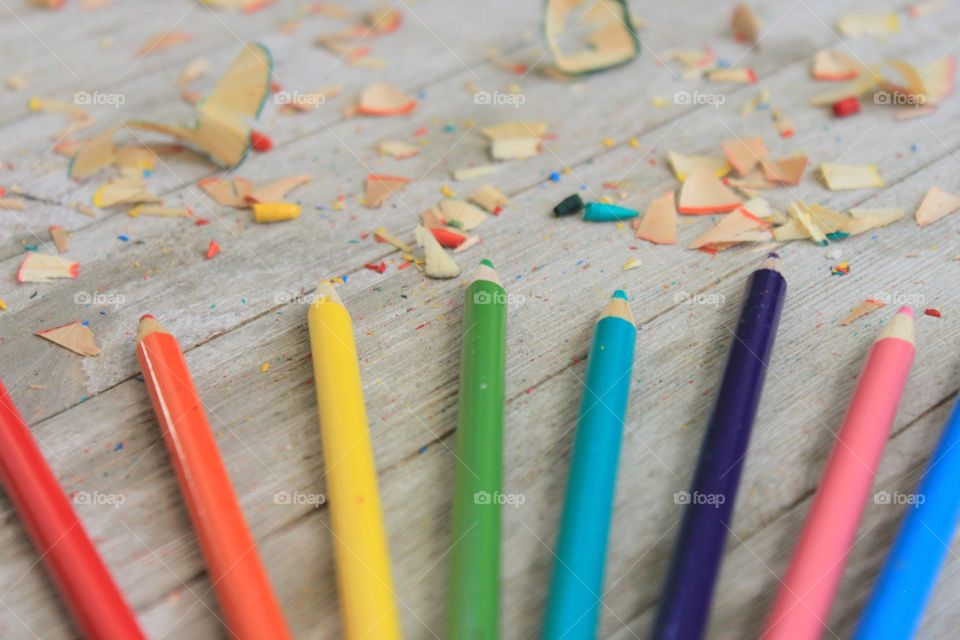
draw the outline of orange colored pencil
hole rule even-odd
[[[150,398],[164,437],[190,517],[231,637],[241,640],[286,640],[291,636],[234,493],[200,400],[178,343],[153,316],[147,315],[140,320],[137,353]]]

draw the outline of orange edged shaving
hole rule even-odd
[[[689,175],[682,185],[677,211],[682,214],[693,215],[703,215],[729,212],[742,205],[741,200],[708,169],[698,168]]]
[[[28,252],[20,266],[17,275],[17,282],[22,283],[32,282],[41,283],[47,282],[57,278],[76,278],[79,274],[79,263],[57,256]]]
[[[746,176],[752,168],[762,161],[768,155],[762,138],[756,137],[754,138],[729,140],[722,143],[722,147],[727,159],[739,176]]]
[[[358,112],[365,115],[380,116],[389,116],[405,114],[411,112],[417,105],[417,101],[406,95],[389,83],[376,83],[367,87],[361,95],[358,107]]]

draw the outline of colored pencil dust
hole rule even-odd
[[[368,428],[363,392],[351,318],[332,285],[324,282],[317,289],[318,298],[309,308],[308,321],[324,459],[327,501],[330,511],[337,577],[345,639],[350,640],[374,638],[397,640],[401,635],[390,564],[387,540],[382,517],[373,451]]]
[[[612,513],[621,440],[630,387],[636,336],[634,321],[624,291],[617,291],[610,300],[596,326],[592,345],[587,362],[587,369],[571,461],[542,638],[546,640],[587,640],[595,637],[602,594],[605,559]]]
[[[33,438],[28,427],[0,381],[0,480],[9,499],[23,523],[51,578],[72,616],[81,635],[88,640],[145,639],[134,615],[122,595]]]
[[[655,623],[653,638],[657,640],[692,640],[703,637],[708,619],[712,597],[733,512],[738,487],[786,292],[786,281],[782,274],[779,257],[771,254],[750,277],[735,334],[732,339],[724,373],[702,445],[668,576]]]
[[[264,638],[286,639],[291,637],[253,539],[247,527],[185,360],[177,341],[156,319],[148,315],[140,320],[137,353],[145,383],[171,459],[207,568],[211,582],[221,606],[230,636],[244,640],[258,640]]]
[[[504,404],[506,317],[506,295],[491,262],[484,259],[466,290],[464,311],[459,394],[459,414],[455,454],[453,523],[447,633],[446,637],[476,640],[491,640],[497,637],[499,612],[498,601],[501,487]]]
[[[763,634],[765,640],[816,640],[824,635],[832,604],[843,575],[847,557],[856,540],[856,534],[914,357],[913,311],[908,307],[902,307],[871,347],[827,465]]]

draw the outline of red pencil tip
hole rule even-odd
[[[142,321],[148,319],[155,320],[155,317],[151,314],[145,314],[141,316],[140,320]]]
[[[902,306],[896,313],[906,315],[912,318],[914,316],[914,312],[912,308],[908,306]]]

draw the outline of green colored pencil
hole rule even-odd
[[[454,480],[453,524],[447,638],[468,640],[493,640],[498,637],[499,601],[499,553],[504,402],[506,314],[506,295],[491,262],[485,259],[481,262],[465,295],[459,398],[459,412]]]

